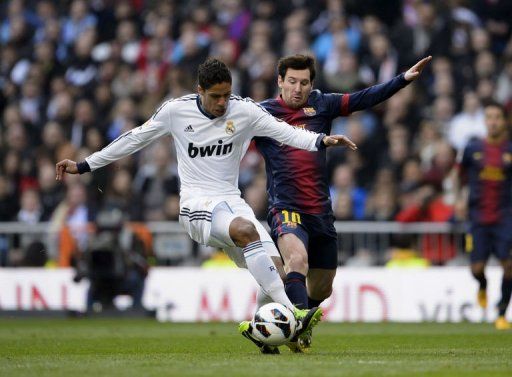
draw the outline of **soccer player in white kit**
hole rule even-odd
[[[299,321],[298,335],[315,325],[320,320],[322,313],[320,308],[305,310],[296,309],[286,295],[283,283],[271,257],[280,255],[269,235],[256,218],[252,210],[241,197],[238,180],[240,162],[254,136],[266,136],[293,147],[314,151],[327,146],[347,146],[356,150],[356,145],[343,135],[326,136],[290,126],[275,118],[250,99],[231,95],[231,74],[226,65],[217,59],[209,58],[198,69],[198,94],[188,95],[165,102],[146,123],[123,134],[103,149],[94,153],[81,162],[66,159],[56,163],[56,180],[62,180],[65,173],[78,174],[93,171],[139,150],[162,136],[171,135],[177,150],[178,172],[180,179],[180,221],[192,239],[202,244],[225,249],[238,266],[247,268],[259,284],[263,293],[292,310]],[[277,353],[279,349],[258,345],[263,352]]]

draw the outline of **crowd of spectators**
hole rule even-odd
[[[512,2],[505,0],[386,0],[291,0],[216,0],[212,1],[144,0],[11,0],[0,3],[0,221],[18,221],[30,224],[42,221],[63,222],[79,228],[101,211],[118,208],[132,221],[177,220],[179,183],[171,138],[95,173],[82,176],[68,176],[64,185],[54,180],[54,163],[64,158],[79,160],[111,142],[124,132],[146,121],[162,101],[196,91],[196,68],[208,56],[216,56],[228,64],[233,74],[233,92],[259,101],[276,95],[276,65],[279,57],[300,52],[316,56],[318,73],[314,86],[322,91],[348,93],[387,81],[426,55],[433,54],[433,61],[421,78],[376,108],[334,121],[333,132],[347,134],[359,147],[357,154],[335,149],[328,155],[334,213],[338,220],[386,221],[406,219],[411,206],[425,207],[425,201],[440,200],[442,213],[431,220],[452,220],[454,200],[449,178],[457,154],[471,137],[485,135],[481,103],[491,98],[512,107]],[[264,165],[257,152],[251,148],[242,163],[239,182],[243,193],[259,217],[265,218],[266,204]]]

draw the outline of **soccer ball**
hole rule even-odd
[[[295,333],[297,322],[293,313],[283,305],[278,303],[269,303],[258,309],[252,321],[252,335],[258,340],[268,345],[277,346],[285,344],[292,339]]]

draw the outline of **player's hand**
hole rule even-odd
[[[323,138],[323,142],[326,147],[333,146],[346,146],[350,148],[352,150],[357,150],[357,148],[356,144],[352,142],[349,138],[343,135],[332,135],[330,136],[326,136]]]
[[[414,80],[420,75],[422,71],[428,63],[432,60],[432,56],[429,56],[422,59],[418,62],[415,65],[405,72],[404,76],[405,80],[409,81],[413,81]]]
[[[60,182],[63,178],[65,173],[74,174],[78,174],[77,162],[67,159],[61,161],[56,164],[56,180]]]

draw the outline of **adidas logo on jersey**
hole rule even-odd
[[[189,126],[185,128],[184,131],[185,132],[194,132],[194,130],[192,126],[191,125],[187,125]]]
[[[223,141],[219,140],[217,145],[211,145],[196,147],[193,143],[189,143],[188,148],[188,153],[191,158],[199,157],[216,156],[225,155],[231,152],[233,148],[233,144],[231,143],[223,145]]]

